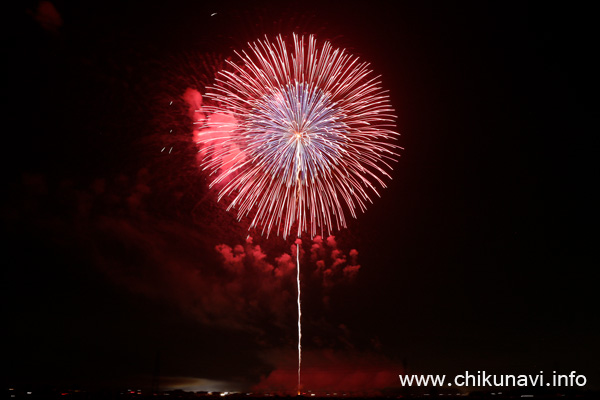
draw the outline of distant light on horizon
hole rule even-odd
[[[209,395],[218,393],[222,396],[224,394],[230,394],[240,392],[244,392],[248,389],[238,382],[230,381],[215,380],[195,377],[161,377],[162,384],[160,385],[167,390],[180,390],[194,392],[207,392]]]

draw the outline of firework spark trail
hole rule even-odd
[[[298,395],[302,394],[301,393],[301,366],[302,360],[301,333],[301,301],[300,278],[300,262],[299,258],[300,250],[300,243],[297,243],[301,240],[297,240],[296,252],[297,254],[297,294],[298,316],[298,381],[297,385],[298,391]]]
[[[346,226],[346,212],[356,219],[356,210],[365,211],[372,192],[379,197],[378,186],[385,188],[384,179],[390,179],[391,162],[397,159],[396,149],[402,148],[389,142],[396,139],[395,116],[386,91],[381,88],[378,76],[373,76],[368,64],[325,41],[320,48],[312,35],[307,38],[293,34],[294,50],[289,52],[281,35],[272,43],[266,38],[249,44],[249,51],[236,52],[241,62],[227,61],[231,69],[220,71],[206,95],[211,104],[203,108],[208,115],[222,114],[232,116],[231,121],[201,129],[197,137],[205,155],[201,167],[215,177],[209,186],[221,185],[218,198],[233,198],[227,209],[237,208],[239,220],[253,213],[250,228],[259,228],[268,236],[273,231],[285,238],[295,229],[299,239],[305,231],[313,237],[320,231],[321,236]],[[298,395],[301,388],[301,350],[300,245],[297,239],[298,340]]]

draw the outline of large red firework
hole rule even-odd
[[[229,118],[218,118],[198,135],[199,143],[204,146],[203,168],[216,175],[210,186],[221,183],[219,198],[232,198],[229,208],[236,208],[240,219],[253,213],[251,227],[260,228],[267,236],[274,231],[286,238],[294,228],[298,236],[303,232],[327,234],[332,230],[346,227],[346,213],[356,218],[356,209],[364,211],[373,193],[379,196],[378,187],[386,187],[384,179],[389,178],[390,162],[396,159],[398,146],[391,142],[396,139],[394,111],[378,77],[373,75],[368,64],[326,42],[319,46],[314,36],[305,37],[293,35],[293,51],[288,51],[285,40],[279,35],[273,44],[267,38],[249,44],[249,52],[237,53],[240,59],[237,63],[230,61],[231,70],[218,72],[215,85],[208,88],[207,98],[213,103],[203,110],[214,116],[226,114]]]

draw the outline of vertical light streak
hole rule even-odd
[[[298,316],[298,395],[302,394],[301,393],[301,364],[302,360],[301,345],[301,302],[300,277],[300,264],[299,260],[300,248],[299,239],[296,246],[297,258],[297,294]]]

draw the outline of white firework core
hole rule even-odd
[[[395,117],[387,94],[380,86],[379,78],[373,76],[368,64],[340,49],[334,49],[328,41],[319,47],[313,36],[306,37],[293,35],[293,51],[289,51],[281,35],[272,43],[267,38],[249,44],[249,51],[238,53],[240,63],[229,62],[233,70],[219,72],[216,82],[205,95],[212,105],[204,108],[207,113],[223,113],[232,115],[237,123],[218,127],[219,136],[210,128],[200,132],[199,141],[206,153],[202,166],[216,176],[210,185],[221,184],[219,199],[226,197],[232,199],[229,208],[237,209],[239,219],[251,215],[251,228],[259,228],[267,236],[274,232],[286,237],[293,232],[300,238],[302,232],[326,234],[346,226],[346,213],[356,218],[356,209],[364,211],[373,194],[379,196],[378,189],[386,187],[384,180],[389,178],[390,162],[397,158],[396,149],[401,148],[390,142],[398,135],[395,131]]]

